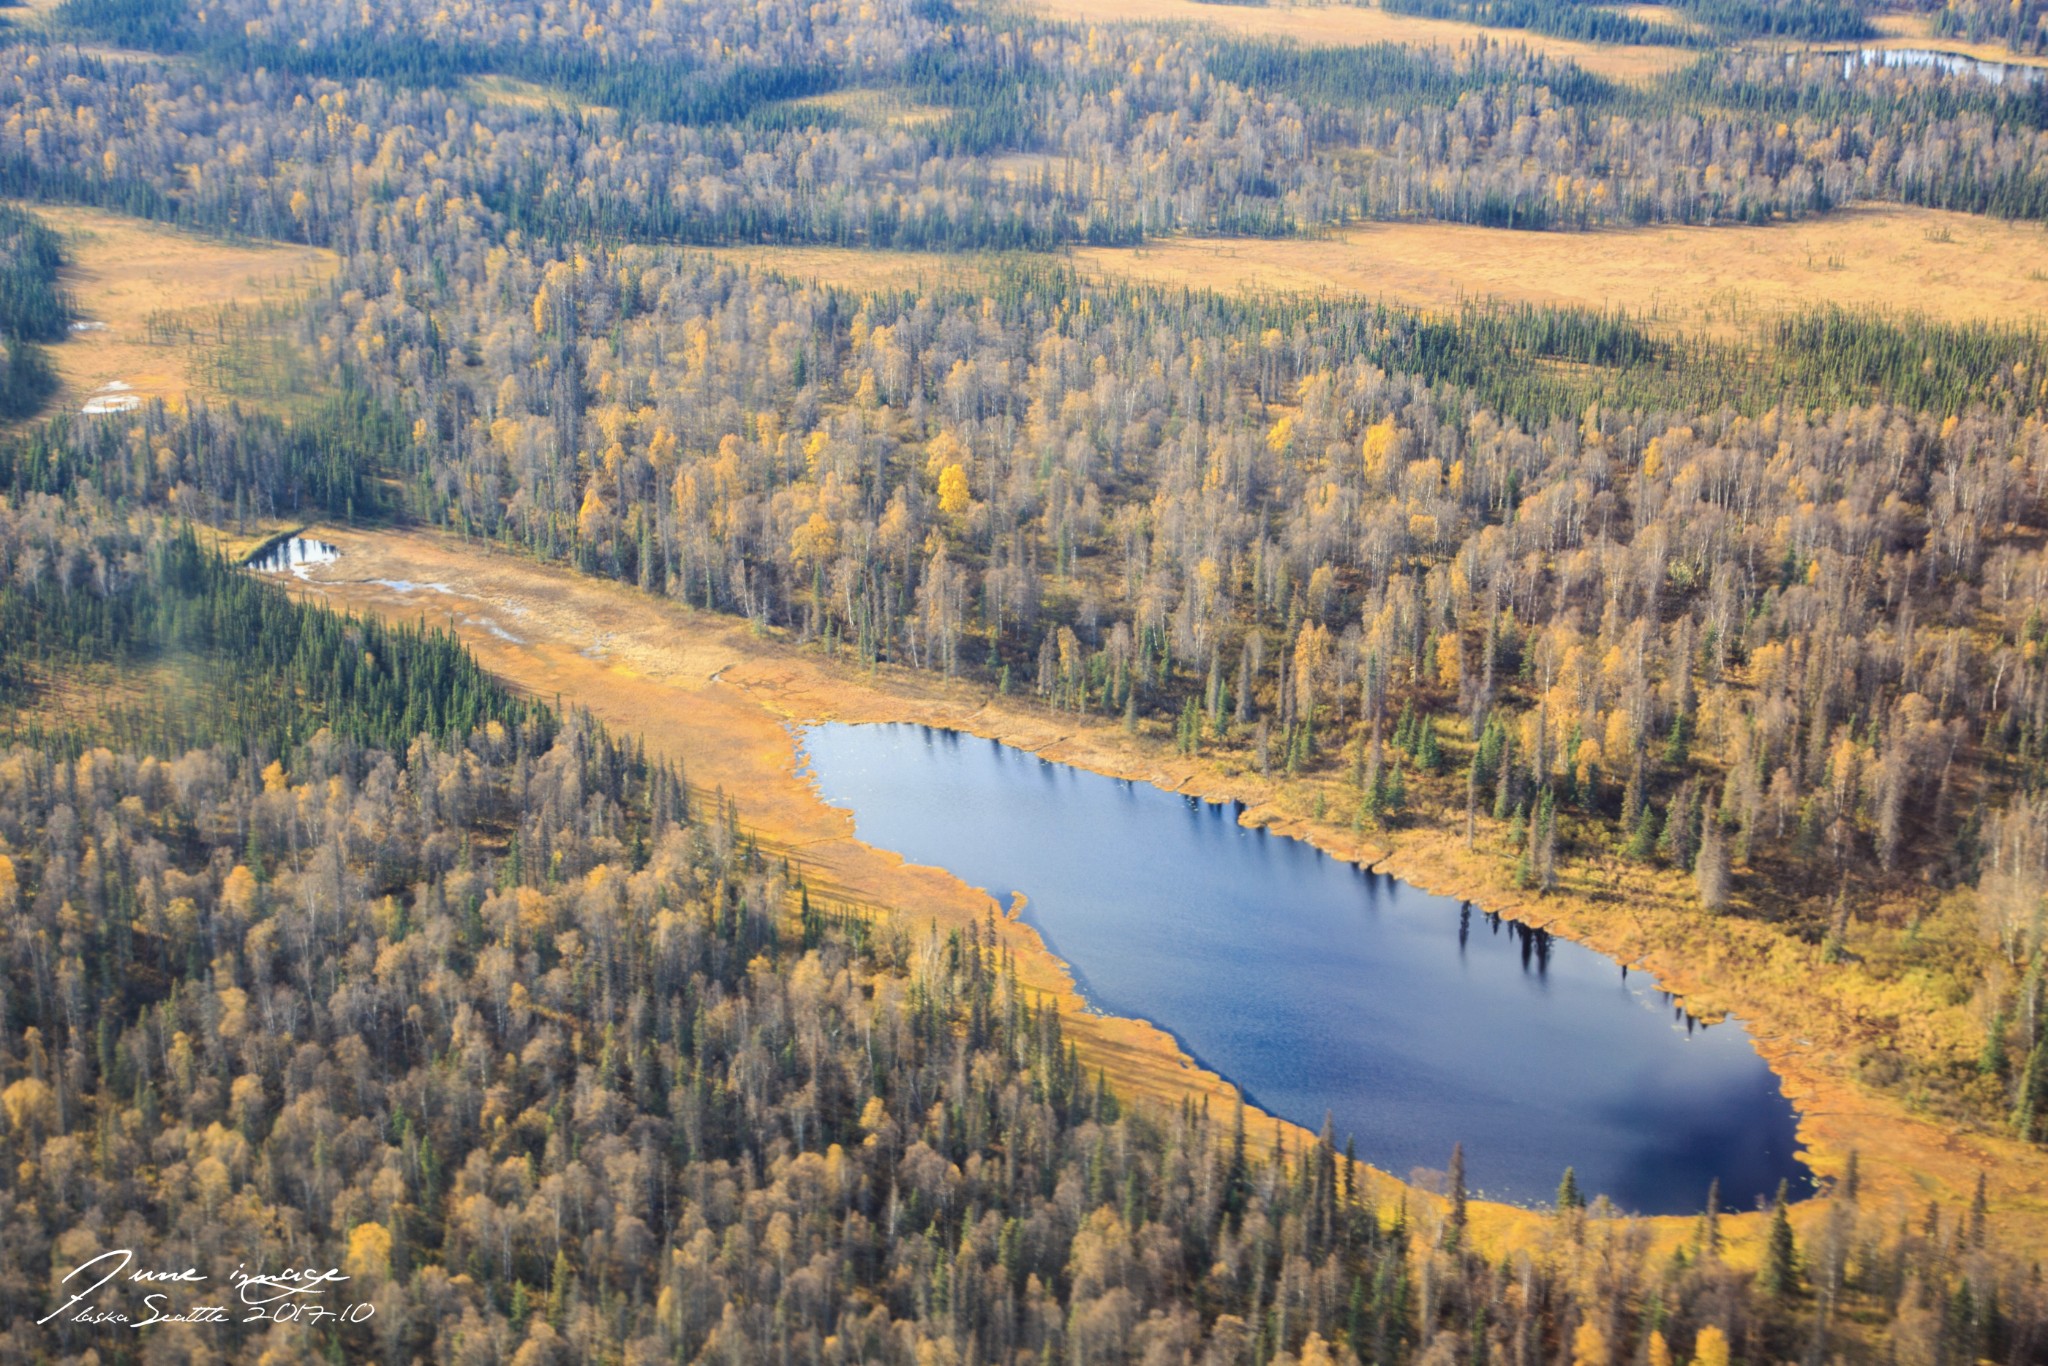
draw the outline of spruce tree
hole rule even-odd
[[[1460,1246],[1468,1219],[1465,1159],[1461,1142],[1454,1145],[1447,1174],[1449,1206],[1447,1211],[1445,1245],[1454,1250]]]
[[[2034,1141],[2042,1126],[2044,1110],[2048,1110],[2048,1035],[2044,1035],[2030,1052],[2019,1090],[2019,1097],[2013,1116],[2013,1124],[2018,1137],[2025,1141]]]
[[[1556,802],[1554,792],[1547,787],[1532,818],[1531,858],[1537,885],[1546,892],[1557,885],[1556,866],[1557,832]]]
[[[1788,1209],[1789,1190],[1786,1182],[1781,1181],[1774,1200],[1771,1219],[1767,1234],[1763,1263],[1759,1273],[1759,1285],[1764,1294],[1773,1299],[1782,1300],[1790,1296],[1797,1287],[1798,1270],[1796,1240],[1789,1218]]]
[[[1624,849],[1625,856],[1635,862],[1646,863],[1651,860],[1656,850],[1658,822],[1654,809],[1645,802],[1640,810]]]
[[[1988,1193],[1986,1173],[1980,1169],[1973,1196],[1968,1227],[1968,1239],[1971,1246],[1980,1250],[1985,1246],[1988,1235]]]
[[[1986,1039],[1978,1061],[1978,1071],[1984,1076],[2003,1080],[2009,1068],[2009,1059],[2006,1047],[2006,1035],[2011,1025],[2012,1011],[2009,1003],[1997,1012],[1987,1028]]]
[[[1431,775],[1437,775],[1444,765],[1435,725],[1426,720],[1421,725],[1421,738],[1416,749],[1416,760],[1419,771]]]

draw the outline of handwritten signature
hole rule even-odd
[[[227,1278],[233,1293],[233,1304],[176,1304],[173,1292],[207,1283],[210,1278],[190,1266],[181,1270],[135,1269],[132,1249],[107,1250],[79,1265],[62,1279],[61,1286],[87,1275],[97,1276],[77,1289],[64,1303],[37,1322],[40,1327],[58,1319],[68,1323],[116,1325],[138,1329],[165,1323],[218,1324],[234,1322],[362,1322],[374,1315],[375,1306],[366,1302],[334,1307],[321,1300],[327,1289],[351,1278],[335,1268],[288,1268],[270,1273],[251,1272],[242,1264]],[[149,1290],[141,1300],[148,1317],[139,1317],[94,1302],[104,1289],[117,1284]]]

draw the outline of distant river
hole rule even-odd
[[[1601,955],[1326,856],[1304,842],[1239,826],[1237,810],[1052,763],[998,743],[919,726],[827,724],[805,730],[805,750],[826,800],[852,811],[860,839],[920,863],[944,867],[1008,904],[1013,891],[1028,897],[1025,917],[1070,966],[1094,1008],[1153,1021],[1267,1110],[1315,1129],[1332,1113],[1339,1143],[1355,1135],[1359,1157],[1403,1177],[1418,1167],[1440,1172],[1461,1141],[1474,1193],[1523,1204],[1548,1204],[1567,1165],[1585,1190],[1638,1213],[1696,1213],[1717,1177],[1725,1208],[1747,1208],[1788,1178],[1797,1194],[1811,1187],[1795,1153],[1795,1113],[1739,1022],[1699,1025],[1650,980]]]

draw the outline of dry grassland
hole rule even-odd
[[[1172,755],[1163,735],[1128,738],[1117,724],[1050,712],[928,674],[887,668],[869,675],[750,632],[745,624],[433,533],[317,530],[343,557],[286,586],[345,608],[452,626],[490,670],[534,695],[587,706],[609,725],[642,736],[651,750],[682,760],[693,785],[732,793],[765,847],[797,859],[815,889],[888,908],[910,925],[956,926],[994,916],[1026,987],[1057,999],[1083,1055],[1126,1095],[1169,1104],[1191,1096],[1226,1105],[1235,1095],[1228,1082],[1200,1068],[1153,1025],[1094,1014],[1033,930],[942,869],[916,866],[856,840],[850,815],[827,805],[799,770],[794,726],[809,721],[912,721],[961,729],[1094,770],[1212,799],[1235,797],[1249,805],[1245,820],[1308,839],[1342,859],[1387,858],[1380,866],[1432,892],[1468,898],[1578,940],[1645,971],[1704,1011],[1739,1013],[1801,1110],[1800,1136],[1818,1173],[1839,1174],[1852,1147],[1860,1152],[1866,1202],[1922,1211],[1929,1199],[1967,1202],[1979,1170],[1996,1170],[1994,1217],[2015,1250],[2048,1251],[2048,1156],[1997,1136],[1953,1133],[1852,1080],[1852,1061],[1870,1033],[1847,977],[1817,971],[1818,949],[1791,943],[1762,924],[1701,913],[1681,883],[1622,868],[1578,868],[1564,891],[1538,900],[1508,887],[1498,859],[1466,853],[1450,822],[1402,835],[1392,851],[1359,841],[1344,827],[1312,820],[1314,784],[1274,785],[1252,772]],[[1524,1246],[1547,1235],[1541,1216],[1500,1205],[1475,1206],[1475,1231],[1491,1247]],[[1731,1221],[1735,1261],[1754,1260],[1764,1220],[1754,1213]],[[1692,1231],[1690,1219],[1651,1220],[1658,1241],[1675,1248]],[[1258,1116],[1261,1142],[1283,1132],[1291,1146],[1311,1137],[1297,1126]],[[1823,1217],[1822,1202],[1809,1202],[1795,1217]],[[1414,1206],[1433,1209],[1433,1198],[1410,1193]]]
[[[290,304],[331,277],[339,263],[333,253],[313,247],[225,241],[94,209],[24,204],[63,237],[67,261],[59,280],[73,298],[75,315],[86,327],[47,349],[63,384],[54,404],[74,412],[93,398],[116,394],[181,401],[190,396],[219,397],[208,377],[221,312]],[[171,341],[151,340],[151,320],[186,325],[194,334]]]
[[[486,75],[469,78],[462,87],[471,97],[483,103],[530,109],[559,108],[578,113],[615,114],[616,110],[608,106],[586,103],[567,92],[557,88],[500,75]]]
[[[1628,81],[1646,80],[1692,61],[1698,54],[1677,48],[1596,44],[1525,32],[1392,13],[1373,5],[1224,4],[1177,0],[1027,0],[1030,7],[1049,17],[1084,23],[1175,22],[1206,25],[1251,38],[1292,39],[1307,45],[1342,46],[1385,42],[1453,49],[1480,39],[1523,46],[1554,58],[1569,60],[1597,74]]]
[[[1088,277],[1246,294],[1327,294],[1432,310],[1483,299],[1625,309],[1666,330],[1731,336],[1748,322],[1823,302],[1959,322],[2031,322],[2048,316],[2048,230],[2033,225],[1912,207],[1873,205],[1806,221],[1765,226],[1673,227],[1581,233],[1541,233],[1437,223],[1367,225],[1322,239],[1166,238],[1135,248],[1076,248],[1068,258]],[[711,249],[710,256],[733,264],[855,290],[886,290],[972,283],[996,268],[1002,257],[824,247],[749,246]]]
[[[1611,5],[1602,7],[1625,16],[1690,32],[1704,32],[1706,27],[1682,10],[1671,5],[1652,3],[1635,3]]]
[[[777,106],[794,110],[815,110],[828,112],[867,127],[913,129],[928,127],[943,121],[954,112],[947,107],[916,102],[897,89],[854,88],[786,101]]]
[[[771,272],[793,279],[862,292],[928,288],[956,285],[982,278],[1000,258],[987,254],[904,251],[818,246],[751,245],[708,248],[700,253],[719,261],[755,271]]]
[[[2041,227],[1934,210],[1889,206],[1847,210],[1819,219],[1765,226],[1671,227],[1575,234],[1526,232],[1449,224],[1385,224],[1356,228],[1324,240],[1169,238],[1134,249],[1088,248],[1073,253],[1083,271],[1104,277],[1237,292],[1349,294],[1411,306],[1441,308],[1480,298],[1627,309],[1672,329],[1726,333],[1744,320],[1825,302],[1897,312],[1920,312],[1950,321],[2028,321],[2048,317],[2048,234]]]

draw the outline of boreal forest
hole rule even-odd
[[[1141,0],[33,0],[0,6],[0,1362],[772,1363],[1559,1366],[2019,1366],[2048,1360],[2048,26],[2038,0],[1675,0],[1639,6],[1572,0]],[[1487,1200],[1454,1132],[1427,1168],[1387,1170],[1322,1114],[1273,1114],[1167,1033],[1094,1008],[1015,904],[814,849],[790,727],[844,718],[917,720],[1065,745],[1083,766],[1247,804],[1245,819],[1655,972],[1699,1019],[1743,1021],[1800,1119],[1802,1178],[1747,1204],[1704,1189],[1684,1216],[1625,1209],[1559,1162],[1554,1200]],[[252,1313],[236,1275],[328,1270],[326,1289]],[[166,1279],[75,1296],[110,1249]],[[276,573],[262,557],[326,536],[340,558]],[[476,606],[511,575],[558,609]]]

